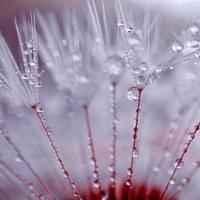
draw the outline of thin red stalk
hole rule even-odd
[[[100,180],[99,168],[98,168],[96,156],[95,151],[93,139],[91,128],[89,114],[88,109],[88,105],[84,105],[83,108],[85,114],[85,118],[87,127],[88,133],[89,146],[91,150],[91,157],[92,155],[91,159],[94,164],[94,170],[93,174],[94,173],[96,177],[96,180],[94,182],[95,186],[96,184],[98,188],[98,198],[101,199],[102,199],[102,192]]]
[[[110,180],[112,188],[112,190],[115,196],[116,180],[116,151],[117,133],[117,118],[116,101],[116,82],[112,83],[111,93],[112,93],[111,103],[112,115],[112,136],[111,153],[111,160],[112,158],[111,166],[110,166],[112,170],[111,170],[112,172]]]
[[[143,89],[141,88],[139,88],[138,91],[138,101],[136,111],[135,125],[133,131],[133,143],[131,155],[131,164],[129,170],[129,177],[128,182],[130,185],[130,189],[132,186],[132,180],[134,172],[134,156],[135,158],[134,154],[137,149],[136,144],[137,140],[136,142],[138,135],[138,131],[139,117],[140,109],[141,101],[141,97]]]
[[[46,136],[47,136],[47,137],[54,152],[54,154],[57,160],[64,175],[68,180],[71,186],[74,198],[79,200],[83,200],[82,199],[78,191],[77,187],[75,183],[72,179],[71,176],[70,176],[68,171],[64,165],[63,160],[62,160],[60,155],[57,149],[57,147],[56,147],[52,138],[50,135],[50,134],[46,125],[44,122],[44,121],[40,112],[37,111],[37,105],[35,105],[31,106],[31,107],[36,114],[41,124]]]
[[[183,161],[183,159],[187,152],[189,147],[190,147],[190,146],[196,135],[196,134],[200,127],[200,123],[199,122],[197,126],[196,124],[193,134],[194,134],[192,138],[186,143],[185,147],[182,152],[181,156],[178,161],[171,176],[170,177],[170,178],[162,193],[161,198],[161,200],[163,200],[164,197],[169,187],[170,183],[174,177],[176,173],[179,168],[180,165]]]
[[[38,182],[42,187],[47,194],[54,200],[58,200],[54,193],[52,192],[48,186],[39,176],[34,170],[31,166],[31,165],[24,157],[20,151],[11,139],[10,137],[5,135],[4,131],[1,132],[1,133],[4,137],[7,142],[14,150],[17,154],[27,167],[34,177],[35,177]]]
[[[194,121],[195,121],[196,117],[198,113],[199,104],[193,111],[191,116],[189,120],[188,121],[187,125],[184,130],[183,133],[185,133],[189,132],[189,128],[188,124],[189,125]],[[173,153],[173,156],[171,157],[175,156],[175,154],[179,151],[180,147],[180,145],[184,144],[183,143],[185,138],[185,134],[182,134],[182,135],[179,139],[177,143],[176,147]]]
[[[28,183],[27,184],[25,180],[23,180],[23,178],[18,174],[10,167],[4,162],[1,160],[0,159],[0,164],[11,174],[21,183],[24,185],[31,194],[32,195],[38,198],[40,198],[38,197],[42,194],[37,194],[34,189],[34,188],[31,187],[30,189],[30,184],[32,185],[32,183]]]

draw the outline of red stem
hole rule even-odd
[[[190,145],[194,139],[196,135],[196,134],[200,127],[200,122],[195,128],[194,133],[193,131],[194,135],[192,139],[191,139],[187,142],[185,147],[182,152],[181,156],[178,161],[172,174],[170,177],[170,178],[162,193],[161,198],[161,200],[163,200],[166,193],[169,187],[170,183],[174,177],[176,173],[179,168],[180,165],[183,160],[184,157],[187,152]]]
[[[138,91],[138,101],[136,111],[135,125],[133,131],[133,143],[131,155],[131,164],[129,170],[130,168],[130,172],[128,181],[130,185],[129,190],[129,196],[130,198],[130,193],[132,185],[132,180],[134,172],[133,173],[134,163],[134,158],[133,153],[134,155],[135,150],[137,150],[136,145],[138,135],[138,131],[139,117],[140,109],[141,101],[141,97],[143,89],[141,88],[139,88]]]
[[[55,145],[53,141],[53,140],[50,135],[47,127],[42,119],[41,112],[40,114],[37,110],[37,106],[39,105],[35,105],[31,106],[31,107],[36,114],[39,120],[46,135],[54,152],[56,158],[64,175],[68,180],[71,186],[73,194],[75,198],[75,199],[82,200],[82,199],[79,193],[76,185],[75,182],[74,182],[69,174],[68,170],[65,167],[63,161],[60,156],[56,146]]]
[[[91,128],[89,114],[88,110],[88,106],[86,105],[83,106],[83,107],[85,115],[85,117],[88,133],[89,145],[91,149],[91,152],[92,160],[94,163],[94,172],[97,176],[95,182],[96,184],[97,182],[98,188],[98,198],[101,200],[102,198],[102,192],[100,180],[99,168],[98,168],[96,156],[95,151],[93,139]]]

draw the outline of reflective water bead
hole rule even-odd
[[[177,179],[173,178],[170,180],[170,184],[173,185],[175,184],[176,180]]]
[[[44,112],[44,108],[39,104],[37,104],[36,106],[36,110],[39,114],[40,113]]]
[[[154,166],[153,169],[154,172],[156,173],[160,171],[160,168],[156,166]]]
[[[28,185],[29,190],[33,190],[34,188],[33,189],[33,185],[34,184],[30,183]]]
[[[94,178],[97,178],[98,177],[98,173],[96,172],[94,172],[93,175]]]
[[[184,185],[189,183],[190,182],[190,178],[186,177],[188,178],[183,178],[181,181],[183,185],[184,183]]]
[[[27,80],[28,79],[28,75],[26,73],[22,73],[21,76],[21,78]]]
[[[117,23],[117,26],[120,27],[124,27],[124,23],[125,22],[121,21]]]
[[[99,188],[100,187],[99,182],[100,181],[96,180],[94,182],[94,186],[95,188]]]
[[[181,191],[183,188],[180,184],[177,188],[178,191]]]
[[[125,184],[128,186],[131,186],[131,182],[128,180],[128,182],[127,180]]]
[[[195,167],[200,167],[200,161],[196,161],[194,164]]]
[[[174,42],[172,46],[172,50],[175,52],[181,52],[184,48],[184,46],[181,41],[178,40]]]
[[[149,65],[145,62],[141,62],[137,64],[135,64],[137,65],[131,68],[131,73],[136,76],[138,76],[146,74],[149,68]]]
[[[113,55],[109,57],[108,57],[105,62],[104,65],[104,70],[109,76],[112,82],[118,82],[121,77],[123,74],[125,70],[126,66],[124,59],[118,55]]]
[[[22,160],[20,156],[16,156],[15,159],[16,162],[21,162]]]
[[[179,158],[175,161],[174,166],[174,167],[179,169],[183,167],[184,165],[184,161],[181,159]]]
[[[133,101],[137,101],[139,99],[139,95],[138,88],[136,87],[132,87],[128,89],[127,96],[128,100]]]
[[[132,33],[132,34],[127,37],[127,41],[129,45],[133,46],[134,45],[139,45],[141,43],[141,39],[139,35],[140,34],[138,34],[135,32]]]
[[[113,172],[114,170],[113,166],[109,166],[108,169],[110,172]]]
[[[136,147],[133,151],[133,153],[132,157],[135,158],[139,155],[139,151]]]
[[[188,140],[193,140],[195,136],[195,133],[193,132],[189,132],[188,135]]]
[[[127,25],[126,30],[126,32],[131,33],[135,30],[129,25]]]
[[[129,176],[133,174],[133,172],[132,168],[129,168],[127,171],[127,175],[129,175]]]
[[[194,24],[190,26],[189,30],[194,34],[198,33],[200,31],[198,26],[195,24]]]

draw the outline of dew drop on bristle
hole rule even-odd
[[[44,111],[44,107],[43,107],[39,104],[37,104],[36,107],[36,111],[39,113],[43,113]]]
[[[181,182],[182,182],[183,185],[185,185],[189,183],[190,182],[190,178],[182,178]]]
[[[184,46],[181,41],[175,41],[172,46],[172,50],[175,52],[177,52],[177,53],[182,51],[184,48]]]
[[[16,156],[15,159],[15,161],[20,163],[22,161],[20,156]]]
[[[117,26],[120,27],[124,27],[124,23],[125,22],[121,21],[117,23]]]
[[[147,72],[149,68],[148,64],[145,62],[141,62],[139,63],[135,66],[132,66],[130,70],[131,70],[132,75],[137,76],[145,75]]]
[[[127,33],[133,33],[134,31],[134,29],[129,25],[127,25],[126,30]]]
[[[133,101],[138,101],[139,97],[139,95],[137,87],[132,87],[128,89],[127,96],[128,100]]]
[[[170,185],[175,185],[176,179],[174,178],[173,177],[170,181]]]
[[[22,73],[21,76],[22,79],[27,80],[28,78],[27,74],[26,73]]]
[[[195,136],[195,133],[193,132],[189,132],[188,135],[188,140],[193,140]]]
[[[104,70],[109,76],[111,80],[111,82],[118,82],[125,71],[126,65],[124,60],[121,56],[117,55],[113,55],[109,57],[108,57],[105,62],[104,65]]]
[[[184,162],[181,158],[181,161],[179,158],[175,161],[174,166],[174,167],[179,169],[183,167],[184,166]]]
[[[153,169],[154,172],[157,173],[160,171],[160,168],[156,166],[154,166]]]
[[[191,33],[195,34],[199,32],[200,31],[198,26],[196,24],[192,24],[194,25],[191,25],[189,29]]]
[[[127,171],[127,175],[130,176],[133,172],[133,171],[130,167]]]
[[[139,151],[136,147],[133,151],[133,156],[132,154],[133,158],[134,158],[138,157],[139,153]]]

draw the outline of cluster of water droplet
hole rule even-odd
[[[196,22],[190,26],[189,27],[186,31],[183,32],[182,37],[178,39],[174,42],[172,46],[172,50],[177,53],[189,54],[190,53],[197,51],[199,49],[200,41],[200,25],[198,21]]]
[[[42,73],[44,71],[39,72],[38,58],[37,47],[33,38],[29,38],[31,39],[25,43],[26,48],[22,53],[23,62],[24,66],[24,73],[21,74],[21,78],[25,80],[28,80],[29,85],[32,85],[36,87],[41,87],[42,85],[41,81]]]
[[[112,83],[117,83],[120,79],[124,73],[126,68],[126,64],[123,57],[117,54],[115,54],[110,56],[109,56],[104,63],[104,67],[103,68],[106,73],[107,73]]]

